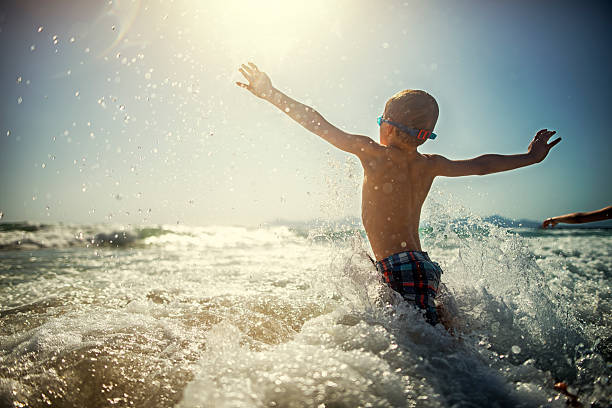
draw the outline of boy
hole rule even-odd
[[[364,179],[362,193],[362,219],[366,233],[377,261],[376,265],[386,282],[406,300],[424,311],[427,321],[435,326],[439,321],[434,302],[442,271],[438,265],[430,260],[426,252],[422,251],[418,233],[421,209],[435,176],[446,176],[450,177],[487,174],[509,170],[537,163],[544,159],[552,147],[559,143],[559,138],[547,145],[554,131],[540,130],[530,144],[527,153],[514,155],[484,155],[468,160],[453,161],[439,155],[419,153],[416,148],[430,138],[436,138],[433,132],[438,116],[438,104],[432,96],[423,91],[409,90],[400,92],[387,101],[383,115],[378,117],[380,144],[365,136],[349,134],[331,125],[315,110],[296,101],[274,88],[268,76],[259,70],[255,64],[250,63],[238,69],[249,83],[236,82],[237,85],[270,102],[308,130],[342,150],[354,154],[359,158],[364,170]]]

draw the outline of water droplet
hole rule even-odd
[[[119,108],[121,111],[125,110],[125,106],[124,105],[120,105]]]
[[[86,192],[87,189],[85,184],[83,184],[82,187],[82,192]]]
[[[43,26],[39,26],[37,30],[38,34],[39,33],[43,31]]]
[[[20,76],[18,76],[16,82],[18,83],[16,84],[21,84],[22,82],[22,77]]]
[[[24,101],[23,100],[21,96],[17,98],[17,103],[20,104]]]
[[[288,107],[287,107],[283,110],[288,113],[290,112],[290,108]]]
[[[386,49],[390,47],[388,46],[390,46],[388,42],[384,42],[383,44],[382,42],[382,48]]]
[[[110,28],[114,31],[116,30],[116,26],[114,25]]]
[[[146,72],[144,76],[146,80],[151,79],[151,73],[147,72],[147,74]]]
[[[41,166],[43,169],[46,168],[46,164],[44,163],[42,163]]]
[[[10,130],[7,130],[6,135],[8,138],[10,135]]]
[[[402,248],[405,248],[407,245],[408,244],[404,241],[402,242],[401,243]]]
[[[85,53],[89,53],[90,52],[90,48],[85,48],[84,51]]]
[[[76,91],[75,94],[76,97],[78,97],[80,93],[79,91]]]
[[[521,348],[517,345],[513,345],[511,349],[514,354],[518,354],[521,353]]]
[[[75,41],[75,37],[71,37],[70,40],[71,43],[74,43]]]
[[[35,45],[31,45],[30,47],[30,51],[34,51],[36,48],[36,46]]]

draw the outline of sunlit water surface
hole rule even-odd
[[[118,407],[466,407],[566,406],[566,398],[552,387],[556,381],[565,381],[584,406],[606,407],[612,392],[610,381],[612,348],[610,283],[612,266],[612,232],[604,230],[558,230],[550,232],[502,229],[477,220],[461,224],[437,223],[422,230],[424,248],[444,268],[442,301],[453,316],[454,336],[441,327],[431,327],[411,308],[401,303],[382,285],[368,257],[362,231],[348,226],[295,228],[274,225],[262,228],[157,226],[146,228],[99,225],[88,226],[4,224],[0,236],[0,406]]]

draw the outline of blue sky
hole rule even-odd
[[[221,224],[258,224],[278,218],[294,220],[359,214],[361,170],[356,159],[325,144],[267,104],[235,86],[240,62],[253,61],[270,75],[275,86],[319,110],[331,122],[348,131],[378,137],[376,121],[387,98],[403,88],[425,89],[436,97],[441,108],[436,140],[427,142],[421,151],[459,159],[490,153],[522,153],[538,128],[555,129],[563,140],[542,164],[507,173],[487,176],[435,180],[433,188],[477,214],[537,219],[569,212],[599,209],[612,203],[609,177],[612,171],[610,134],[606,127],[611,105],[611,55],[608,42],[610,9],[604,2],[507,1],[312,1],[308,3],[276,0],[246,1],[143,1],[83,2],[74,0],[36,1],[4,1],[0,7],[0,105],[0,210],[7,221]]]

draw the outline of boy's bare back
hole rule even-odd
[[[431,159],[427,156],[419,153],[415,150],[411,151],[390,146],[381,149],[377,152],[361,160],[364,171],[364,179],[362,193],[362,220],[375,256],[379,260],[401,251],[412,250],[420,251],[421,247],[418,231],[421,209],[434,179],[430,166]]]
[[[421,251],[418,229],[422,206],[436,176],[454,177],[472,175],[481,175],[510,170],[540,162],[545,158],[551,148],[560,142],[560,138],[548,143],[554,131],[540,130],[529,145],[527,153],[511,155],[488,154],[466,160],[450,160],[442,156],[419,153],[416,148],[426,140],[414,137],[417,131],[432,132],[437,120],[437,104],[432,96],[422,91],[404,91],[397,94],[387,102],[384,112],[380,119],[379,144],[369,137],[347,133],[332,125],[313,109],[289,97],[273,87],[269,77],[250,62],[239,69],[249,83],[236,82],[240,86],[247,89],[257,96],[270,102],[308,130],[342,150],[357,155],[364,169],[364,178],[362,194],[362,220],[376,259],[380,261],[394,254],[407,251]]]

